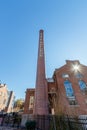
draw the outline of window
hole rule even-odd
[[[64,73],[63,75],[62,73],[62,78],[69,78],[69,75]]]
[[[34,96],[30,96],[29,105],[29,110],[32,110],[34,105]]]
[[[76,73],[75,77],[76,75],[76,78],[83,78],[83,75],[80,73]]]
[[[2,94],[2,92],[0,92],[0,97]]]
[[[73,97],[74,95],[74,93],[71,82],[67,80],[63,82],[65,83],[64,84],[66,92],[66,96],[69,97]]]
[[[77,101],[75,100],[69,100],[69,104],[72,105],[77,105]]]
[[[50,82],[54,82],[54,79],[52,78],[48,78],[47,81]]]
[[[6,102],[6,99],[4,99],[3,104],[7,103]]]
[[[64,82],[65,89],[66,91],[66,95],[68,99],[69,105],[77,105],[77,100],[75,98],[74,93],[71,82],[67,80],[65,81]]]
[[[84,81],[80,80],[78,82],[81,90],[83,91],[87,89],[86,83]]]

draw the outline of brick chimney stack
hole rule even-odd
[[[48,115],[48,99],[47,84],[45,72],[45,62],[44,47],[44,32],[45,31],[41,30],[39,32],[39,44],[38,53],[37,68],[36,81],[35,96],[34,112],[34,115]]]

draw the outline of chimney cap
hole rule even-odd
[[[44,32],[44,30],[42,29],[40,29],[40,32]]]

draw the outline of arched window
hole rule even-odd
[[[82,78],[83,78],[83,75],[81,73],[77,73],[75,74],[76,78],[79,78],[77,79]]]
[[[80,80],[78,82],[81,90],[85,90],[87,87],[86,88],[86,83],[84,81]]]
[[[74,93],[71,82],[67,80],[63,82],[65,83],[64,84],[66,92],[67,97],[74,97]]]
[[[62,78],[69,78],[69,75],[67,73],[63,73],[62,76]]]

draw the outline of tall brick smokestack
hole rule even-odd
[[[35,96],[34,112],[34,115],[48,115],[48,97],[47,88],[47,84],[45,72],[45,62],[44,47],[44,32],[45,31],[41,30],[39,32],[39,44],[38,53],[37,68],[36,81]]]

